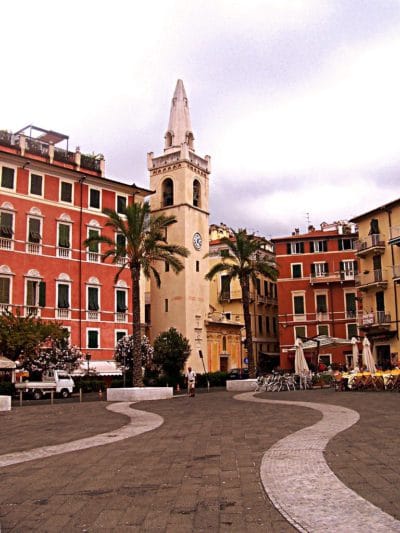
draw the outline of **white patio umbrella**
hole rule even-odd
[[[309,372],[309,368],[306,360],[304,355],[303,346],[301,339],[297,338],[295,344],[296,348],[295,353],[295,373],[298,374],[303,374]]]
[[[370,343],[367,337],[364,337],[363,344],[362,357],[363,361],[363,365],[365,365],[368,371],[372,373],[376,372],[376,366],[371,351]]]
[[[352,337],[351,341],[352,347],[353,367],[354,368],[359,366],[358,360],[359,362],[359,355],[358,342],[356,338],[354,337]]]

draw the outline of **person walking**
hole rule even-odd
[[[194,370],[193,371],[191,367],[188,367],[188,371],[186,375],[188,394],[189,396],[194,397],[195,395],[195,386],[196,374]]]

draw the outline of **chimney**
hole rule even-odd
[[[315,231],[315,227],[313,225],[309,225],[308,228],[308,232],[313,232]]]
[[[295,235],[299,235],[299,228],[295,228]]]

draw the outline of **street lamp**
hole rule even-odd
[[[91,355],[92,354],[88,353],[87,352],[85,357],[87,362],[87,373],[89,376],[90,370],[90,365]]]

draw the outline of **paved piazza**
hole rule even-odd
[[[400,431],[399,395],[395,393],[340,393],[326,389],[322,390],[241,395],[241,402],[227,391],[200,392],[195,398],[179,397],[169,400],[145,402],[130,405],[101,402],[34,404],[0,414],[1,455],[0,460],[0,516],[1,532],[104,531],[194,532],[213,531],[251,532],[328,531],[400,531]],[[338,500],[335,508],[335,493],[338,489]]]

